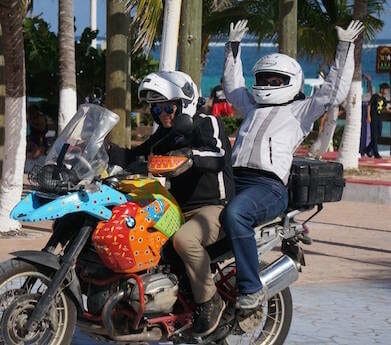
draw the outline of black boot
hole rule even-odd
[[[217,292],[216,292],[214,296],[208,301],[199,305],[198,306],[195,315],[193,326],[193,335],[198,337],[199,336],[206,336],[212,333],[217,327],[220,321],[226,306],[225,303]]]

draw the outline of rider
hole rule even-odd
[[[217,292],[210,268],[210,259],[204,247],[217,241],[220,229],[219,216],[224,206],[230,199],[234,192],[233,177],[231,163],[231,147],[221,121],[214,116],[202,114],[198,110],[201,104],[196,85],[187,74],[177,71],[151,73],[146,76],[140,84],[138,93],[140,101],[145,101],[151,105],[150,110],[154,120],[159,126],[154,134],[142,144],[133,149],[124,149],[114,145],[110,151],[110,163],[123,166],[141,156],[147,156],[151,153],[192,157],[193,165],[188,171],[170,180],[171,184],[170,191],[176,199],[184,212],[186,223],[174,234],[173,243],[175,249],[183,261],[191,284],[194,300],[198,305],[193,327],[193,335],[198,336],[208,335],[216,329],[225,308],[225,303]],[[178,134],[172,129],[174,118],[185,115],[191,116],[193,123],[191,134],[184,136]]]
[[[287,185],[294,151],[310,131],[315,120],[332,106],[338,105],[344,100],[350,87],[354,68],[354,41],[364,28],[360,21],[352,21],[346,30],[336,26],[339,42],[337,48],[335,61],[324,83],[312,97],[305,98],[302,92],[304,81],[303,71],[297,61],[287,55],[275,53],[263,57],[257,61],[253,69],[255,79],[252,94],[247,91],[242,70],[240,42],[247,29],[247,20],[242,20],[230,26],[229,41],[225,47],[224,86],[227,99],[244,117],[236,139],[232,154],[236,191],[236,196],[230,201],[222,215],[223,228],[232,241],[237,267],[237,283],[239,294],[236,304],[237,309],[254,309],[265,301],[259,276],[259,263],[253,227],[257,224],[274,219],[286,209],[288,202]]]

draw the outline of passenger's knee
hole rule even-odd
[[[191,237],[192,236],[188,236],[185,231],[179,231],[174,235],[173,240],[173,245],[175,250],[179,255],[187,253],[193,245],[192,243],[193,241]]]
[[[235,233],[239,227],[237,226],[242,223],[243,217],[243,216],[238,208],[231,204],[228,204],[226,208],[223,211],[221,217],[223,228],[226,234],[230,237],[235,234]]]

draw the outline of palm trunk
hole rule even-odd
[[[128,95],[129,91],[128,82],[130,65],[127,45],[129,33],[129,19],[125,12],[124,2],[121,0],[107,0],[107,33],[106,68],[106,107],[120,116],[120,121],[114,128],[111,133],[111,140],[116,144],[123,147],[130,147],[130,138],[129,134],[130,122],[126,120],[129,112],[129,102],[130,98]]]
[[[0,202],[0,232],[7,232],[21,229],[21,224],[9,217],[10,212],[12,209],[21,198],[23,186],[23,173],[25,160],[26,140],[26,100],[23,31],[22,15],[18,0],[9,1],[7,7],[0,5],[0,15],[4,36],[5,82],[5,146],[3,170],[1,183]]]
[[[182,2],[180,27],[178,53],[178,65],[180,70],[190,75],[199,88],[201,77],[201,54],[202,32],[202,1],[196,0],[188,0]]]
[[[317,138],[311,147],[309,151],[309,155],[313,157],[320,158],[327,150],[333,138],[334,133],[336,126],[338,115],[339,110],[338,106],[329,109],[327,113],[327,118],[322,131]]]
[[[346,102],[346,121],[339,153],[338,161],[342,163],[345,169],[358,169],[360,134],[361,129],[362,95],[362,80],[361,63],[362,51],[363,35],[361,34],[355,43],[354,59],[355,61],[355,69],[351,86]],[[353,18],[363,20],[367,14],[367,0],[355,0]]]
[[[346,100],[346,120],[338,157],[338,161],[344,165],[344,169],[358,169],[359,147],[361,124],[361,109],[362,91],[361,80],[353,80]]]
[[[5,136],[4,123],[5,101],[5,77],[4,72],[5,74],[4,57],[3,53],[4,51],[3,46],[3,42],[2,27],[0,22],[0,180],[1,176],[4,156],[4,144]]]
[[[58,131],[59,133],[64,129],[66,125],[76,112],[77,105],[76,84],[75,61],[74,13],[73,8],[73,0],[59,0],[59,46],[60,64],[59,68],[60,72],[59,114],[58,123]]]

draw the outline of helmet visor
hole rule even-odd
[[[255,76],[256,81],[255,86],[270,86],[274,87],[288,85],[290,81],[290,77],[286,75],[280,73],[274,72],[259,72],[255,74]]]

